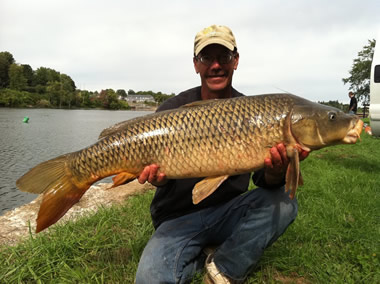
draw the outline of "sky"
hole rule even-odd
[[[93,91],[111,88],[138,91],[150,91],[177,94],[182,91],[200,85],[200,77],[195,73],[192,60],[194,39],[197,32],[213,24],[230,26],[235,36],[240,57],[239,65],[234,75],[233,86],[246,95],[252,95],[287,91],[314,101],[338,100],[343,103],[349,103],[348,92],[349,85],[343,85],[342,78],[348,77],[354,59],[371,38],[375,40],[380,31],[380,0],[374,0],[309,0],[224,1],[188,0],[132,1],[126,0],[0,0],[0,51],[10,51],[18,64],[28,64],[35,70],[40,67],[48,67],[70,76],[78,88]]]

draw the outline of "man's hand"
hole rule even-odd
[[[289,158],[287,157],[286,148],[283,143],[280,143],[270,149],[271,157],[264,160],[265,170],[265,180],[267,184],[277,184],[281,182],[284,178],[286,174],[287,169],[289,162]],[[302,150],[300,151],[299,156],[300,161],[304,160],[308,156],[309,152]]]
[[[153,164],[152,165],[146,166],[139,176],[137,181],[141,184],[143,184],[147,181],[153,185],[156,186],[160,186],[164,185],[167,181],[165,173],[161,173],[157,174],[159,168],[157,165]]]

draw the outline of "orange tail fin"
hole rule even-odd
[[[37,219],[37,225],[36,232],[38,233],[56,222],[78,201],[90,186],[92,184],[90,183],[79,185],[73,182],[72,175],[66,165],[67,165],[70,153],[42,163],[32,169],[19,179],[17,180],[16,184],[20,190],[33,193],[45,193],[41,204]]]

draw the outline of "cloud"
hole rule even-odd
[[[176,93],[199,84],[199,80],[192,67],[193,40],[196,32],[212,23],[229,25],[235,33],[240,54],[240,65],[234,77],[234,87],[247,94],[274,92],[283,89],[306,97],[313,100],[336,100],[347,102],[348,86],[344,86],[340,79],[347,76],[353,60],[368,40],[374,38],[379,26],[376,13],[380,8],[379,2],[375,0],[355,1],[264,1],[171,1],[120,1],[94,1],[4,0],[0,5],[0,51],[10,51],[19,63],[29,64],[35,69],[41,66],[49,67],[71,76],[79,89],[98,90],[107,88],[161,91],[167,93]]]

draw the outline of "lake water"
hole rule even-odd
[[[0,215],[2,215],[7,211],[29,202],[36,198],[37,194],[31,194],[19,191],[14,182],[28,170],[39,163],[55,157],[62,154],[79,150],[96,142],[98,136],[103,129],[116,123],[121,121],[151,113],[147,111],[118,111],[96,110],[66,110],[44,109],[22,109],[0,108]],[[29,117],[29,123],[22,123],[25,116]]]

